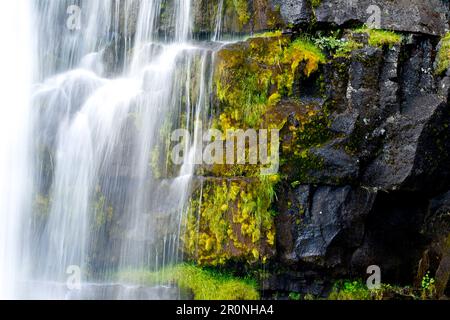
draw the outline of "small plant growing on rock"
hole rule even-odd
[[[297,301],[301,299],[301,297],[300,293],[295,292],[291,292],[289,295],[289,299],[292,300],[293,300]]]
[[[314,44],[322,50],[325,50],[331,52],[335,52],[341,50],[347,45],[347,41],[345,39],[339,38],[334,34],[330,36],[322,36],[318,38],[314,39]]]
[[[435,291],[436,293],[435,286],[435,279],[431,277],[430,276],[430,272],[427,272],[423,278],[422,279],[421,284],[422,292],[422,296],[421,294],[422,299],[429,299],[435,296]]]

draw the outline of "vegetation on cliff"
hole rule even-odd
[[[204,182],[203,188],[193,195],[185,223],[186,231],[184,238],[185,249],[189,257],[201,265],[221,265],[237,259],[251,264],[258,261],[266,262],[273,254],[275,243],[275,231],[273,218],[276,214],[271,206],[276,196],[275,187],[280,180],[280,175],[260,175],[261,164],[255,165],[215,165],[209,168],[203,168],[205,174],[213,178]],[[218,102],[218,113],[213,121],[213,127],[223,130],[270,128],[282,129],[286,124],[288,113],[284,114],[279,105],[282,100],[293,96],[294,83],[300,78],[307,78],[319,70],[319,65],[325,62],[325,56],[320,49],[310,41],[303,38],[293,40],[288,36],[284,36],[278,31],[251,38],[246,41],[226,46],[218,52],[214,80]],[[302,144],[307,147],[316,143],[314,124],[323,123],[319,111],[310,108],[308,112],[298,116],[303,128],[294,138],[296,146]],[[291,151],[301,159],[305,159],[305,154],[295,150]]]
[[[450,33],[449,31],[441,40],[440,47],[438,53],[437,52],[436,68],[435,73],[438,74],[443,74],[450,66]]]
[[[190,257],[195,260],[201,265],[218,265],[223,264],[235,258],[243,259],[249,263],[255,262],[260,260],[264,262],[272,253],[275,242],[275,233],[273,219],[274,212],[270,209],[275,196],[274,185],[277,181],[277,177],[263,177],[252,181],[243,179],[234,181],[229,180],[206,182],[204,187],[197,196],[192,199],[186,222],[187,229],[184,238],[185,248]]]
[[[182,290],[191,291],[195,300],[258,300],[260,297],[257,288],[257,284],[253,279],[249,278],[244,279],[235,277],[233,275],[210,269],[203,269],[197,266],[190,264],[181,264],[168,267],[159,271],[137,270],[130,270],[119,273],[118,278],[124,281],[135,283],[144,284],[152,286],[157,285],[165,285],[170,284],[178,286]]]
[[[292,96],[294,82],[297,76],[302,73],[307,77],[318,70],[320,63],[325,63],[325,55],[311,42],[304,39],[298,39],[291,41],[290,37],[274,34],[267,37],[252,38],[245,42],[232,45],[226,47],[218,53],[218,59],[215,76],[215,83],[220,104],[220,122],[216,125],[223,130],[234,127],[243,128],[256,128],[261,124],[262,116],[269,108],[274,105],[284,96]]]

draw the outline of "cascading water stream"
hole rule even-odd
[[[182,222],[195,172],[194,159],[200,148],[197,125],[208,121],[212,81],[213,49],[191,43],[191,0],[56,0],[5,1],[1,6],[0,18],[2,37],[10,47],[1,53],[1,83],[3,104],[0,116],[0,298],[67,299],[143,299],[178,298],[178,291],[161,288],[137,288],[123,283],[117,275],[122,270],[143,268],[157,270],[182,260],[180,247]],[[185,141],[184,163],[179,166],[170,164],[170,132],[184,127],[192,133],[193,141]],[[218,16],[214,40],[219,38],[221,20]],[[67,286],[72,275],[74,288]],[[35,68],[31,58],[36,57]]]
[[[79,0],[76,7],[68,0],[37,0],[35,8],[38,34],[39,83],[33,94],[33,106],[39,115],[36,120],[35,152],[37,160],[36,188],[34,210],[30,217],[31,233],[28,243],[31,264],[36,267],[28,276],[31,288],[27,287],[21,297],[43,299],[81,298],[114,299],[178,297],[177,291],[134,290],[113,275],[121,270],[145,268],[157,270],[180,260],[181,223],[194,173],[193,159],[200,145],[188,143],[184,164],[179,168],[168,165],[169,147],[165,142],[171,131],[181,127],[197,133],[196,124],[207,119],[212,81],[212,50],[190,44],[191,24],[191,0],[173,1],[172,16],[161,20],[162,0]],[[66,285],[68,272],[81,272],[79,287],[69,291]]]
[[[3,1],[0,5],[0,32],[2,41],[6,46],[0,53],[0,84],[2,101],[0,108],[0,299],[12,299],[17,297],[17,285],[25,271],[26,263],[26,258],[22,240],[26,235],[27,214],[30,209],[30,200],[32,181],[30,145],[31,122],[30,95],[33,74],[32,61],[33,49],[31,31],[32,21],[30,1]]]

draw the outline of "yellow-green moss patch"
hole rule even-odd
[[[437,54],[437,64],[435,72],[437,74],[441,74],[445,72],[450,66],[450,32],[443,37],[441,41],[440,48]]]
[[[231,128],[254,128],[259,126],[262,116],[274,100],[269,97],[286,97],[291,95],[296,75],[302,74],[307,77],[318,70],[320,64],[325,62],[325,55],[311,42],[304,39],[298,39],[292,42],[290,37],[284,36],[265,37],[252,38],[247,41],[227,46],[218,53],[218,62],[216,66],[215,79],[216,90],[220,103],[221,114],[219,123],[216,123],[218,127],[224,130]]]
[[[392,31],[376,29],[366,28],[368,27],[364,27],[354,30],[354,33],[364,33],[368,34],[369,38],[369,45],[376,47],[380,47],[387,46],[391,47],[401,43],[403,38],[401,35]]]
[[[214,179],[204,182],[204,187],[192,198],[190,208],[186,217],[185,226],[186,230],[183,239],[185,250],[189,258],[194,260],[201,265],[220,265],[232,260],[242,260],[249,263],[260,261],[265,262],[273,252],[275,241],[275,229],[273,219],[274,214],[270,208],[275,195],[274,186],[278,181],[278,176],[265,176],[255,179]]]
[[[189,264],[179,264],[181,265],[172,266],[156,272],[145,270],[132,270],[119,273],[119,280],[148,285],[171,284],[175,284],[182,289],[191,290],[194,295],[194,300],[257,300],[260,298],[256,281],[250,278],[246,279],[238,278],[226,273],[205,269]]]

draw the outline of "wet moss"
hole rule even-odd
[[[251,16],[249,11],[248,4],[247,0],[228,0],[229,6],[233,6],[235,11],[237,14],[239,22],[241,27],[245,25],[249,22]]]
[[[200,265],[222,265],[231,260],[240,260],[251,264],[260,261],[265,262],[272,255],[275,242],[275,231],[273,219],[274,213],[270,208],[275,197],[274,187],[278,180],[278,176],[267,176],[256,179],[220,179],[205,182],[204,186],[191,201],[190,208],[185,220],[185,234],[183,238],[186,254]]]
[[[391,47],[401,43],[403,39],[402,35],[392,31],[386,30],[374,29],[363,27],[352,31],[356,34],[366,33],[369,37],[368,39],[369,45],[376,47],[380,47],[387,46]]]
[[[439,75],[445,73],[450,66],[450,33],[449,31],[441,40],[440,47],[438,53],[437,53],[435,74]]]
[[[316,183],[315,179],[312,177],[312,173],[322,170],[324,165],[323,159],[311,152],[312,148],[320,147],[335,136],[329,129],[330,123],[327,109],[312,105],[303,105],[299,104],[295,112],[291,113],[290,117],[283,127],[281,134],[283,138],[281,144],[281,172],[288,177],[287,179],[291,182],[295,181],[300,184]]]
[[[304,38],[293,41],[288,36],[274,36],[268,37],[252,38],[247,41],[229,46],[219,52],[215,75],[215,83],[217,96],[219,100],[221,112],[218,127],[225,130],[231,127],[246,128],[259,127],[263,115],[269,107],[282,98],[292,96],[294,83],[298,74],[302,74],[307,77],[318,70],[320,64],[325,62],[325,55],[312,43]]]
[[[203,169],[203,173],[212,177],[205,179],[203,187],[193,196],[185,221],[184,249],[188,256],[200,265],[222,265],[232,261],[239,261],[251,264],[258,262],[266,262],[273,255],[275,243],[274,212],[272,205],[275,198],[275,188],[280,179],[278,175],[260,176],[261,165],[249,165],[214,165]],[[213,121],[213,127],[222,131],[242,129],[281,129],[286,126],[287,119],[292,112],[291,107],[285,107],[283,102],[293,97],[294,87],[300,78],[308,79],[312,74],[318,72],[321,64],[325,62],[325,56],[311,41],[301,38],[295,40],[278,32],[272,32],[259,35],[242,42],[226,46],[218,52],[214,79],[218,108],[216,115]],[[295,145],[288,151],[290,160],[301,160],[300,171],[321,163],[312,156],[305,159],[304,151],[328,138],[325,133],[328,123],[322,111],[312,107],[304,112],[298,113],[299,126],[293,130]],[[294,110],[299,105],[294,103]]]
[[[256,281],[250,278],[238,278],[229,273],[206,269],[190,264],[181,264],[179,265],[171,266],[159,271],[154,272],[146,270],[131,270],[120,272],[118,278],[125,281],[149,285],[168,284],[166,283],[175,284],[183,290],[188,290],[192,292],[195,300],[258,300],[260,297]]]

